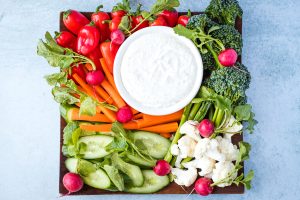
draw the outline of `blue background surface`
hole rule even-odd
[[[58,106],[52,99],[50,88],[43,79],[43,75],[55,72],[53,68],[49,67],[43,58],[36,56],[36,49],[37,39],[43,37],[45,30],[53,31],[58,30],[59,12],[71,8],[83,11],[93,11],[98,4],[104,4],[106,10],[110,10],[117,1],[107,0],[61,0],[0,0],[0,112],[0,199],[7,200],[54,200],[58,198],[59,126],[59,113]],[[248,90],[249,100],[253,106],[259,123],[254,134],[245,136],[245,140],[252,144],[251,159],[245,163],[247,172],[250,168],[255,170],[255,176],[252,189],[243,195],[212,195],[205,199],[238,200],[242,199],[253,200],[267,200],[272,199],[295,200],[299,199],[300,157],[300,64],[298,59],[300,42],[300,0],[246,0],[239,2],[244,9],[243,34],[244,41],[243,62],[248,67],[252,74],[251,88]],[[124,200],[130,198],[138,200],[152,199],[157,200],[162,199],[170,200],[185,199],[186,195],[168,195],[164,196],[156,195],[138,196],[90,196],[66,197],[66,199],[97,199]],[[179,10],[184,12],[188,9],[195,11],[200,11],[207,6],[209,0],[184,0]],[[142,2],[147,9],[155,0],[136,0],[131,3]],[[189,199],[201,199],[196,195],[191,195]]]

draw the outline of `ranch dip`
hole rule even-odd
[[[181,36],[174,34],[168,34],[158,31],[142,35],[133,41],[127,48],[122,58],[120,70],[121,81],[130,96],[138,103],[149,108],[154,108],[156,109],[169,107],[179,102],[191,93],[191,91],[197,81],[195,80],[198,78],[202,79],[197,72],[199,65],[195,57],[195,52],[192,52],[191,48],[183,41]]]

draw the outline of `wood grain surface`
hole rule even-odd
[[[61,116],[60,137],[60,163],[59,186],[59,194],[66,194],[67,192],[62,183],[62,178],[68,171],[65,166],[64,161],[65,163],[66,157],[62,155],[63,134],[63,130],[66,125],[65,121]],[[193,186],[186,188],[180,186],[173,182],[169,185],[155,194],[188,194],[193,190]],[[114,192],[98,189],[96,189],[86,185],[84,185],[83,189],[76,193],[72,193],[71,195],[94,195],[117,194],[130,194],[132,193],[118,192]],[[240,194],[244,193],[244,186],[242,185],[237,186],[233,184],[233,185],[224,188],[216,187],[214,189],[213,194]],[[233,144],[236,144],[243,140],[243,136],[238,134],[232,137]],[[236,19],[236,27],[241,34],[242,32],[242,19]],[[62,17],[62,13],[60,13],[60,31],[67,30],[63,23]],[[92,13],[88,12],[84,12],[82,13],[90,19]],[[241,169],[239,173],[241,173],[245,170]],[[186,13],[179,13],[182,15]],[[200,14],[196,12],[195,14]],[[238,59],[241,61],[241,58]]]

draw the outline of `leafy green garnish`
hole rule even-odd
[[[78,160],[77,169],[77,173],[84,177],[86,177],[90,174],[96,171],[97,169],[94,164],[88,161],[81,159]]]
[[[129,0],[122,0],[122,2],[117,3],[117,5],[113,7],[112,11],[115,12],[113,11],[123,10],[127,12],[130,12],[131,9],[130,2]]]
[[[108,145],[105,148],[106,151],[111,152],[119,152],[126,151],[128,149],[128,145],[126,139],[122,137],[116,136],[115,136],[113,141]]]
[[[71,122],[69,122],[66,126],[63,131],[64,135],[63,133],[63,144],[67,145],[72,144],[73,144],[72,135],[72,134],[79,126],[77,122],[73,121]]]
[[[169,10],[174,9],[174,8],[179,6],[180,4],[178,0],[157,0],[153,6],[152,7],[150,11],[151,14],[156,14],[162,12],[164,10]]]
[[[109,177],[110,179],[118,189],[120,191],[124,191],[125,187],[124,183],[124,179],[123,178],[119,172],[119,170],[114,166],[108,165],[104,165],[103,168]]]
[[[233,111],[237,120],[240,121],[245,121],[249,124],[248,125],[246,129],[250,132],[248,133],[253,133],[254,129],[254,127],[257,123],[257,122],[254,118],[255,114],[252,111],[252,106],[249,104],[243,104],[245,105],[240,105],[235,107]]]
[[[54,100],[59,103],[64,104],[74,104],[80,102],[79,99],[78,99],[69,93],[73,93],[71,92],[74,91],[69,88],[65,87],[61,87],[55,86],[52,90],[52,95],[54,96]]]
[[[131,23],[132,21],[130,16],[124,15],[126,16],[123,16],[121,21],[118,27],[120,30],[124,32],[124,34],[130,34],[130,30],[132,27]]]
[[[85,115],[94,116],[96,113],[97,102],[90,97],[88,96],[82,96],[80,99],[81,104],[80,105],[80,109],[79,114],[81,115]]]
[[[51,86],[55,86],[60,83],[66,83],[67,81],[67,73],[65,72],[58,72],[60,73],[55,73],[45,76],[45,80],[46,79],[48,84]]]

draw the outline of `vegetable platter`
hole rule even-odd
[[[51,66],[59,68],[59,72],[45,77],[49,85],[53,86],[52,93],[55,99],[60,105],[61,116],[60,165],[59,194],[64,195],[138,194],[186,194],[197,193],[203,196],[211,194],[242,194],[245,188],[250,189],[254,171],[244,172],[243,163],[249,158],[250,144],[243,142],[243,134],[253,132],[256,122],[245,92],[250,82],[250,74],[245,66],[241,64],[242,38],[242,10],[236,0],[213,0],[204,12],[186,13],[179,13],[174,9],[180,5],[178,0],[157,0],[149,12],[142,10],[142,5],[138,5],[136,10],[132,10],[128,0],[123,0],[108,13],[102,11],[102,6],[98,7],[96,12],[81,12],[70,10],[60,13],[60,32],[53,37],[47,32],[44,40],[40,40],[37,49],[38,54],[46,59]],[[132,35],[149,27],[160,26],[170,27],[174,33],[194,44],[202,58],[204,71],[202,84],[197,94],[183,109],[161,116],[156,116],[140,112],[127,104],[116,86],[114,78],[114,60],[119,48]]]

